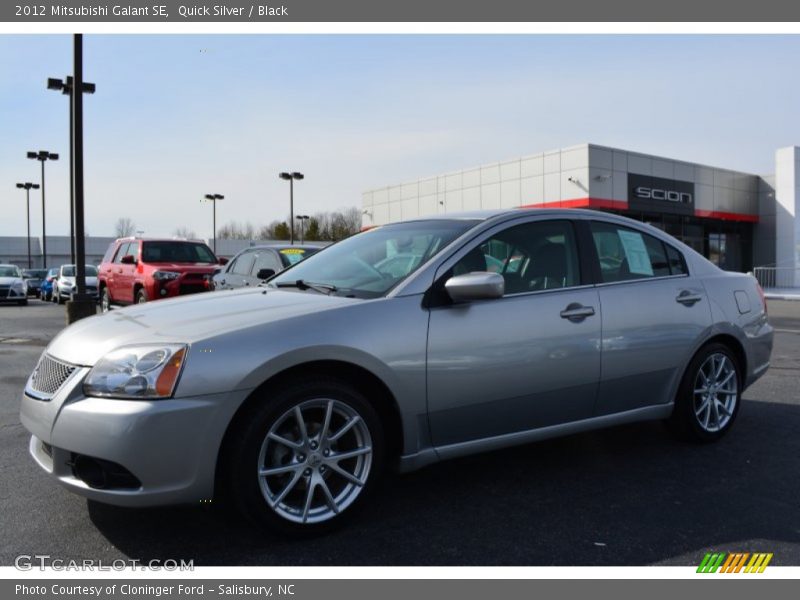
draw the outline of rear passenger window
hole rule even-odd
[[[667,276],[672,274],[665,247],[659,239],[632,229],[608,223],[592,222],[591,229],[600,264],[602,282],[613,282]]]
[[[687,270],[682,254],[677,250],[671,246],[665,244],[669,266],[672,275],[686,275],[688,271]]]

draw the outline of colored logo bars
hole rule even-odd
[[[746,573],[763,573],[773,556],[773,553],[706,553],[703,559],[697,569],[697,573],[737,573],[741,572]]]

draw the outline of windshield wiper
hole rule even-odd
[[[329,284],[309,282],[301,279],[285,282],[277,282],[273,284],[278,288],[287,288],[294,287],[301,290],[311,289],[315,291],[329,295],[338,291],[337,287]]]

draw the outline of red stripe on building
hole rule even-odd
[[[747,222],[757,223],[760,218],[756,215],[751,215],[719,211],[711,211],[695,209],[695,216],[705,218],[711,218],[723,220],[729,220]]]
[[[521,208],[599,208],[619,210],[628,210],[628,203],[624,201],[585,197],[580,198],[547,202],[539,204],[522,205]]]
[[[620,210],[624,211],[629,209],[628,203],[625,201],[597,198],[586,197],[580,198],[556,201],[552,201],[539,204],[533,204],[523,205],[519,208],[590,208]],[[711,211],[695,209],[695,216],[702,218],[708,218],[756,223],[760,218],[756,215],[743,214],[720,211]]]

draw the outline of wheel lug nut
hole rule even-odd
[[[304,470],[304,475],[306,476],[310,476],[311,474],[311,470],[312,469],[308,468]]]
[[[319,469],[320,473],[321,473],[325,472],[326,468],[323,464]]]
[[[317,443],[315,442],[311,442],[310,446],[312,450],[315,450],[317,447]]]
[[[326,458],[327,457],[330,455],[330,451],[329,449],[325,449],[323,452],[323,454]]]
[[[299,462],[301,462],[305,460],[305,455],[301,454],[299,454],[296,456],[296,460]]]

